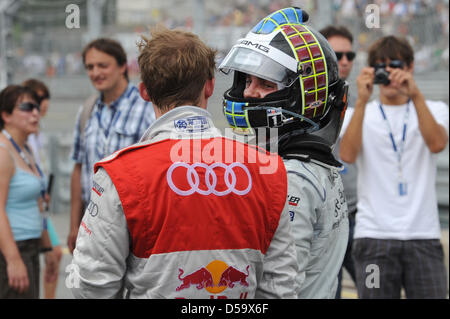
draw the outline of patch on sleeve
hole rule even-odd
[[[293,196],[288,194],[287,198],[288,200],[288,204],[291,206],[295,206],[295,208],[298,204],[300,200],[300,198],[298,197]]]
[[[100,197],[101,197],[104,191],[104,188],[99,185],[99,184],[94,181],[93,182],[93,186],[92,190]]]
[[[83,220],[81,223],[81,225],[82,229],[89,235],[93,234],[92,233],[92,232],[87,226]]]
[[[93,217],[97,217],[98,213],[99,213],[98,209],[98,205],[91,200],[86,210],[89,214],[89,215]]]
[[[294,219],[295,217],[295,211],[289,211],[290,219],[291,223]]]

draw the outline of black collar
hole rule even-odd
[[[299,135],[293,134],[287,134],[279,139],[278,152],[283,159],[296,159],[307,163],[313,159],[328,165],[336,167],[342,167],[342,164],[333,156],[331,147],[327,144],[325,140],[320,137],[309,134],[303,134]]]

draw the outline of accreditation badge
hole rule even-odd
[[[399,182],[398,187],[399,191],[399,195],[402,196],[406,196],[407,194],[407,186],[408,186],[406,182]]]

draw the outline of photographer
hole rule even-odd
[[[351,163],[356,162],[358,170],[358,200],[353,249],[359,298],[400,298],[402,286],[408,298],[446,298],[447,283],[444,263],[435,187],[436,169],[436,153],[445,149],[448,139],[449,115],[447,105],[442,102],[426,100],[414,81],[414,52],[406,40],[393,36],[388,36],[378,40],[369,48],[368,59],[369,67],[363,68],[357,80],[358,95],[354,110],[349,108],[342,130],[343,134],[340,151],[341,160]],[[368,102],[375,85],[379,85],[379,99]]]

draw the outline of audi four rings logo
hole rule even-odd
[[[229,165],[222,163],[214,163],[210,165],[203,163],[188,164],[184,162],[177,162],[171,165],[167,173],[167,181],[171,189],[177,194],[183,196],[188,196],[197,193],[204,195],[208,195],[213,194],[217,196],[224,196],[233,193],[243,196],[250,192],[252,185],[252,181],[250,173],[247,167],[241,163],[236,162]],[[182,190],[176,186],[172,178],[173,171],[180,167],[187,168],[186,179],[190,187],[188,190]],[[235,173],[235,168],[237,167],[241,168],[247,174],[248,186],[242,190],[236,189],[236,185],[238,176]],[[221,168],[225,170],[224,179],[227,189],[219,191],[216,188],[218,179],[216,173],[216,168]],[[207,170],[204,176],[207,189],[206,190],[200,189],[200,177],[196,169],[199,167]]]
[[[87,210],[92,217],[96,217],[98,214],[98,205],[96,204],[91,200],[87,208]]]

